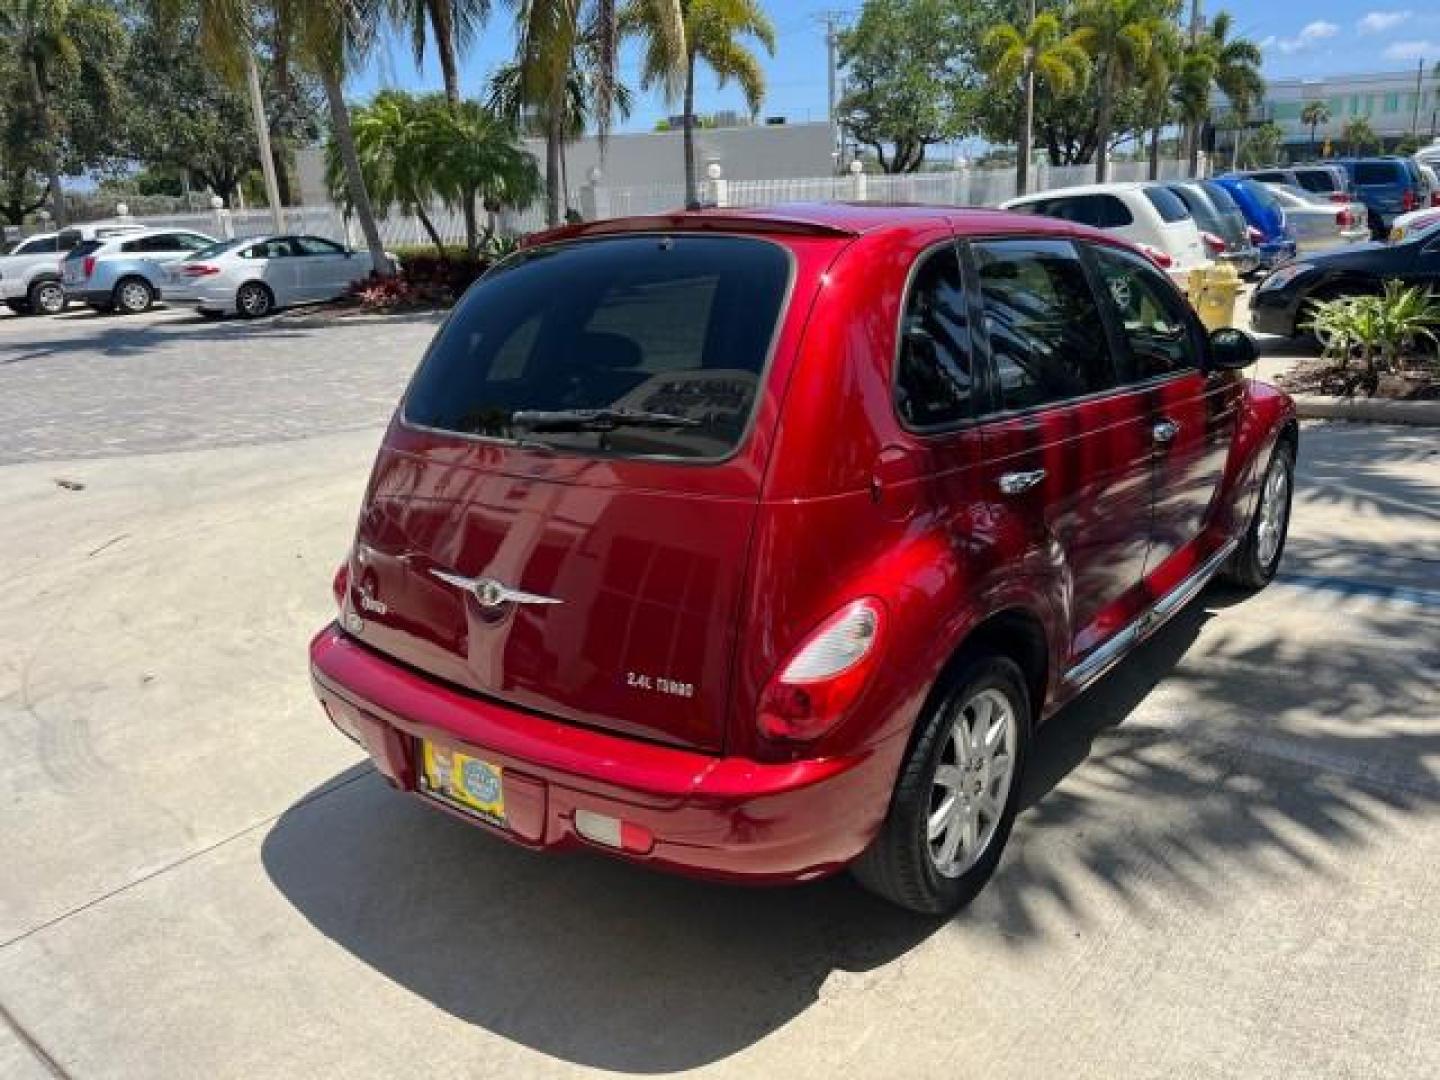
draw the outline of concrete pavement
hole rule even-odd
[[[596,857],[543,858],[516,851],[389,791],[325,722],[308,694],[303,644],[329,614],[328,575],[348,540],[376,432],[337,434],[303,442],[0,469],[6,587],[0,597],[0,866],[0,1074],[46,1074],[35,1048],[73,1077],[472,1074],[556,1076],[585,1071],[813,1076],[1423,1076],[1440,1072],[1433,1022],[1440,1000],[1440,459],[1430,432],[1310,424],[1304,431],[1295,527],[1284,580],[1252,599],[1212,590],[1044,733],[1026,787],[1026,807],[998,876],[972,909],[945,923],[895,912],[841,880],[781,891],[725,889],[652,874]]]

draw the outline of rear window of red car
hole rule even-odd
[[[733,451],[748,426],[788,287],[792,261],[784,248],[770,241],[745,237],[671,234],[616,237],[535,248],[513,257],[482,278],[461,301],[431,347],[408,393],[404,414],[409,424],[485,437],[534,439],[565,449],[628,455],[718,459]],[[535,413],[583,415],[593,410],[649,415],[647,423],[619,422],[609,430],[560,430],[565,421],[534,425]],[[679,418],[673,427],[655,417]]]

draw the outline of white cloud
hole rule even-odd
[[[1386,59],[1397,60],[1415,60],[1433,57],[1440,57],[1440,42],[1433,42],[1426,40],[1401,40],[1393,43],[1386,48],[1383,54]]]
[[[1395,11],[1373,11],[1366,14],[1357,21],[1356,25],[1358,30],[1364,34],[1372,34],[1381,33],[1392,29],[1409,20],[1414,15],[1410,9]]]
[[[1322,40],[1333,37],[1339,32],[1340,28],[1337,24],[1323,20],[1317,20],[1305,25],[1295,37],[1280,39],[1277,44],[1280,51],[1288,54],[1303,50]]]

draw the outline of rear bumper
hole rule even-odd
[[[509,828],[498,828],[464,814],[464,820],[534,850],[585,846],[687,874],[731,880],[778,883],[808,880],[840,870],[864,849],[883,820],[904,740],[896,739],[853,757],[766,763],[663,746],[562,723],[463,693],[397,664],[345,635],[334,623],[315,636],[310,647],[313,686],[333,724],[362,745],[386,779],[397,789],[416,793],[416,744],[422,738],[473,754],[502,767]],[[652,849],[642,856],[590,843],[575,832],[574,817],[583,808],[643,826],[656,838]]]
[[[1251,328],[1256,332],[1288,337],[1297,336],[1297,306],[1292,296],[1283,290],[1257,291],[1252,295],[1250,319]]]

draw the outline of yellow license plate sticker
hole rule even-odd
[[[422,740],[422,786],[430,794],[465,809],[494,824],[505,825],[505,812],[502,767],[475,757]]]

